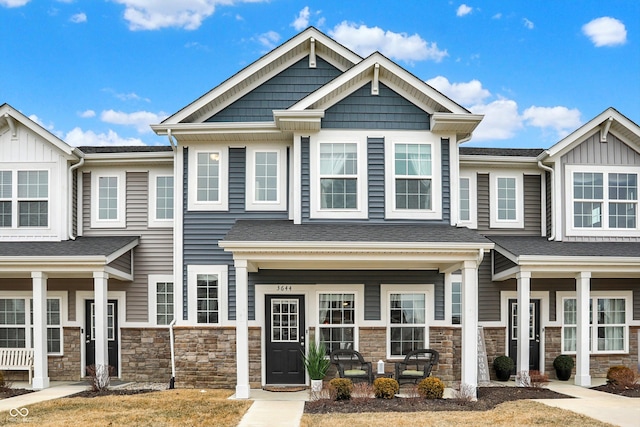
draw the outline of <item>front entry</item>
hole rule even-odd
[[[107,326],[108,348],[108,361],[111,368],[111,376],[118,376],[118,343],[117,300],[108,300],[107,309]],[[95,364],[95,305],[94,300],[86,300],[85,313],[85,343],[86,365],[89,366]]]
[[[265,321],[266,347],[266,384],[305,384],[305,374],[302,356],[305,346],[304,342],[305,330],[304,295],[265,295],[265,311],[266,317]]]
[[[530,316],[529,327],[529,370],[539,370],[540,360],[540,299],[531,299],[529,307]],[[516,299],[509,299],[509,355],[517,365],[517,345],[518,339],[517,332],[518,308]]]

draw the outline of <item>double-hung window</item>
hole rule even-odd
[[[390,354],[391,357],[397,357],[402,356],[413,350],[425,348],[427,343],[426,336],[426,297],[425,293],[395,293],[393,292],[389,294],[389,320],[388,331]]]
[[[126,196],[125,192],[126,178],[126,172],[122,171],[94,171],[92,174],[92,222],[91,226],[95,228],[124,228],[126,225]]]
[[[628,351],[628,327],[626,318],[627,312],[627,297],[602,297],[593,297],[589,299],[589,333],[590,341],[589,348],[592,353],[619,353]],[[575,298],[564,298],[562,302],[563,311],[562,348],[564,352],[575,352],[577,347],[577,306]]]
[[[493,228],[524,228],[524,177],[522,173],[506,172],[490,173],[490,226]]]
[[[411,143],[395,143],[394,148],[395,196],[395,210],[423,211],[428,211],[432,209],[432,146],[429,144]]]
[[[148,223],[150,227],[170,227],[173,225],[174,211],[174,178],[171,172],[165,171],[153,171],[149,173],[149,214]]]
[[[11,228],[36,228],[49,226],[49,172],[45,170],[5,170],[0,172],[0,227]]]
[[[265,211],[286,210],[286,168],[284,164],[286,160],[286,148],[262,145],[247,147],[247,185],[245,206],[247,210],[261,210]]]
[[[336,349],[354,349],[355,317],[356,312],[355,301],[355,293],[320,293],[318,297],[319,310],[318,312],[320,341],[325,343],[327,350],[327,354]]]
[[[226,290],[228,273],[227,266],[205,265],[187,265],[188,277],[188,293],[189,297],[188,312],[189,320],[195,324],[221,324],[226,318]]]
[[[576,166],[567,166],[571,178],[568,190],[572,196],[572,217],[570,222],[573,227],[569,230],[569,234],[594,234],[601,233],[626,234],[639,230],[638,217],[638,204],[640,200],[638,196],[638,172],[629,168],[623,168],[613,171],[600,167],[587,168]]]
[[[470,228],[477,228],[477,176],[475,172],[465,172],[461,171],[459,182],[458,224],[466,226]]]
[[[193,150],[189,150],[189,173],[188,204],[189,210],[228,210],[228,147],[213,147],[210,149],[201,151]]]
[[[20,297],[16,298],[0,298],[0,347],[5,348],[32,348],[34,335],[33,330],[33,304],[31,298]],[[48,298],[46,302],[47,342],[47,351],[51,354],[62,354],[61,298]]]

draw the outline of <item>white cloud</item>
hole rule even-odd
[[[553,129],[557,134],[560,139],[582,124],[580,117],[580,111],[576,109],[569,109],[563,106],[547,107],[542,107],[532,106],[525,110],[522,116],[527,125],[545,129]]]
[[[104,122],[108,123],[135,127],[139,133],[151,132],[149,125],[161,122],[161,121],[168,116],[164,113],[157,114],[145,111],[139,111],[131,113],[125,113],[120,111],[106,110],[101,113],[100,119]]]
[[[507,99],[500,99],[485,105],[482,104],[470,107],[470,110],[475,114],[484,114],[484,118],[474,132],[473,137],[474,141],[489,140],[501,140],[513,138],[519,130],[523,128],[522,119],[518,113],[518,107],[515,101]]]
[[[501,19],[502,17],[502,13],[497,13],[491,17],[493,18],[491,19]]]
[[[389,31],[385,31],[378,27],[368,27],[364,25],[358,25],[344,21],[329,31],[329,35],[337,41],[363,56],[367,56],[375,51],[379,51],[383,54],[393,59],[407,61],[431,60],[439,62],[448,55],[447,51],[439,50],[436,43],[428,43],[417,34],[411,35],[404,33],[396,33]]]
[[[258,36],[258,42],[266,48],[270,50],[275,48],[280,40],[280,36],[277,32],[273,31],[269,31]]]
[[[117,92],[113,89],[109,88],[105,88],[101,91],[112,94],[116,98],[123,101],[139,101],[152,102],[149,98],[142,97],[134,92],[126,93],[121,93]],[[185,47],[194,47],[192,46],[186,45]]]
[[[461,17],[469,14],[472,13],[473,9],[465,4],[461,4],[458,8],[456,12],[457,17]]]
[[[523,24],[525,27],[526,28],[532,30],[530,29],[534,29],[534,23],[528,19],[527,18],[523,18]]]
[[[82,112],[79,112],[78,115],[82,118],[92,118],[96,116],[96,112],[93,110],[90,109]]]
[[[308,27],[309,23],[310,11],[308,6],[305,6],[299,13],[295,20],[290,24],[295,30],[300,31]]]
[[[87,15],[84,13],[79,13],[71,16],[70,21],[74,23],[82,23],[87,22]]]
[[[609,17],[599,17],[582,26],[583,33],[587,36],[596,47],[621,45],[626,43],[627,37],[627,32],[624,24],[620,20]]]
[[[491,96],[491,92],[483,88],[481,82],[475,79],[468,82],[456,83],[450,83],[448,79],[442,76],[438,76],[425,82],[460,104],[469,106],[482,103],[485,99]]]
[[[31,1],[29,0],[0,0],[0,6],[8,7],[9,8],[20,7],[25,5]]]
[[[37,115],[33,114],[28,116],[28,118],[50,132],[54,132],[54,127],[55,129],[53,122],[48,125],[43,122]]]
[[[188,30],[194,30],[200,27],[203,20],[212,15],[215,11],[216,6],[221,5],[231,5],[244,0],[182,0],[178,1],[174,0],[114,0],[115,2],[125,6],[124,19],[129,22],[129,30],[155,30],[163,28],[173,27],[182,28]],[[245,0],[248,2],[256,2],[261,0]]]
[[[90,130],[84,132],[81,128],[77,127],[66,134],[64,139],[70,146],[104,146],[141,145],[145,145],[143,141],[137,138],[126,138],[120,137],[117,133],[110,129],[107,133],[96,133]]]

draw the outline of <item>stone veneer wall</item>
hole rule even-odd
[[[488,365],[491,379],[495,381],[495,371],[493,368],[493,361],[498,356],[507,354],[505,336],[506,332],[506,328],[502,327],[483,327]]]
[[[176,388],[204,388],[208,387],[225,388],[234,388],[236,384],[236,330],[232,327],[174,327],[176,368]],[[259,387],[261,383],[261,329],[253,326],[249,331],[249,364],[250,372],[249,379],[251,387]]]
[[[121,368],[120,377],[125,381],[156,382],[164,382],[169,383],[171,376],[170,329],[166,328],[122,328],[120,332],[121,342],[120,364]]]

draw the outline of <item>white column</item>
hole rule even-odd
[[[472,391],[474,397],[476,394],[477,383],[478,357],[477,337],[478,331],[478,302],[477,298],[478,276],[477,263],[474,261],[465,261],[462,270],[462,293],[461,297],[462,301],[462,343],[461,386],[464,385]]]
[[[42,272],[32,272],[33,302],[33,334],[34,340],[33,342],[34,356],[33,389],[39,389],[48,388],[50,384],[48,374],[47,330],[47,275]]]
[[[531,272],[520,272],[516,275],[517,281],[517,320],[518,324],[517,331],[518,336],[517,347],[517,353],[516,374],[528,375],[529,367],[529,344],[530,312],[529,308],[530,304],[530,286]],[[525,385],[521,381],[516,385],[521,386]]]
[[[248,277],[247,264],[246,260],[235,260],[236,277],[235,281],[236,291],[236,360],[237,364],[236,371],[237,378],[236,391],[236,398],[241,399],[248,399],[250,394],[249,375],[249,363],[248,308]]]
[[[576,365],[575,384],[582,386],[591,386],[589,351],[590,334],[589,319],[590,286],[591,272],[581,272],[576,277],[576,301],[577,327],[576,336],[577,340],[576,347]]]
[[[95,326],[95,366],[109,366],[108,353],[108,329],[107,316],[108,274],[102,271],[93,273],[94,281],[94,304]],[[85,332],[88,334],[92,331],[89,330]]]

